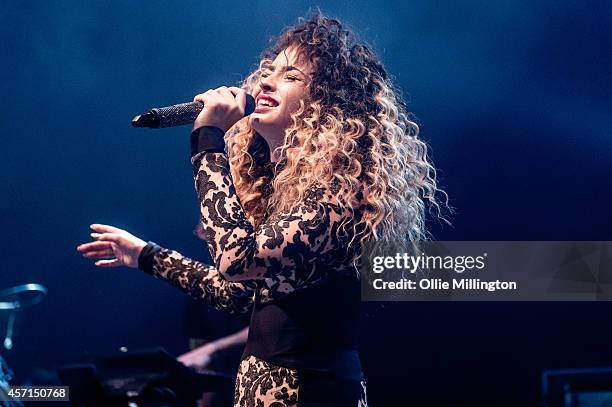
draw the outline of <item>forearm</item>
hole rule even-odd
[[[196,156],[193,160],[196,188],[200,205],[200,210],[202,223],[211,255],[219,272],[227,279],[234,281],[245,274],[253,266],[252,261],[256,251],[255,232],[253,226],[249,221],[236,193],[230,173],[228,159],[226,154],[217,152],[207,152]]]
[[[190,259],[183,256],[178,252],[162,248],[149,241],[139,257],[139,268],[149,274],[166,281],[193,297],[204,301],[215,309],[232,313],[245,313],[249,311],[253,301],[254,287],[250,287],[244,284],[225,281],[215,268]]]
[[[211,256],[218,270],[225,279],[232,281],[261,278],[267,270],[263,267],[255,271],[253,261],[256,254],[257,245],[254,227],[249,221],[236,192],[231,175],[228,157],[225,151],[224,135],[223,131],[214,127],[206,126],[194,131],[191,135],[191,152],[196,192],[199,200],[202,225]]]

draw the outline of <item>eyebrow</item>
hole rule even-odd
[[[309,76],[308,75],[298,68],[294,66],[289,65],[281,67],[281,72],[296,71],[300,73],[305,76]],[[269,69],[275,72],[276,68],[273,64],[268,63],[264,63],[261,68],[264,69]]]

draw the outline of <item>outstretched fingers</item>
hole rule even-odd
[[[123,232],[123,230],[116,227],[110,225],[100,224],[93,224],[89,226],[94,231],[103,233],[107,232],[112,233],[118,233]]]
[[[118,267],[123,265],[123,264],[120,260],[116,259],[112,259],[108,260],[99,260],[95,262],[95,265],[101,267]]]
[[[98,241],[111,242],[119,243],[121,241],[122,237],[117,233],[90,233],[91,237],[92,237]]]
[[[90,251],[83,254],[83,257],[94,259],[114,258],[116,256],[115,255],[112,249],[108,250]]]
[[[94,241],[77,246],[77,250],[80,251],[85,252],[101,250],[109,249],[113,246],[111,246],[111,242],[107,241]]]

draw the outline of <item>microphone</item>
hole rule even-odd
[[[193,123],[204,106],[201,102],[192,102],[190,103],[184,103],[166,107],[158,108],[151,108],[148,112],[135,116],[132,120],[132,127],[159,128],[164,128],[184,125]],[[247,93],[246,97],[245,116],[250,115],[255,109],[255,99]]]

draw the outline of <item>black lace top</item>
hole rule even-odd
[[[148,273],[168,281],[193,296],[204,300],[216,309],[243,313],[252,310],[249,336],[245,353],[280,366],[297,369],[308,369],[328,372],[344,378],[361,379],[361,370],[356,350],[356,339],[360,298],[359,278],[353,262],[356,252],[347,245],[352,237],[353,224],[357,215],[352,209],[343,207],[334,198],[334,191],[321,187],[311,188],[303,201],[295,205],[291,211],[273,214],[256,229],[248,220],[232,183],[227,156],[219,139],[223,135],[218,129],[202,128],[192,134],[192,160],[204,234],[214,265],[205,265],[150,242],[140,254],[139,267]]]

